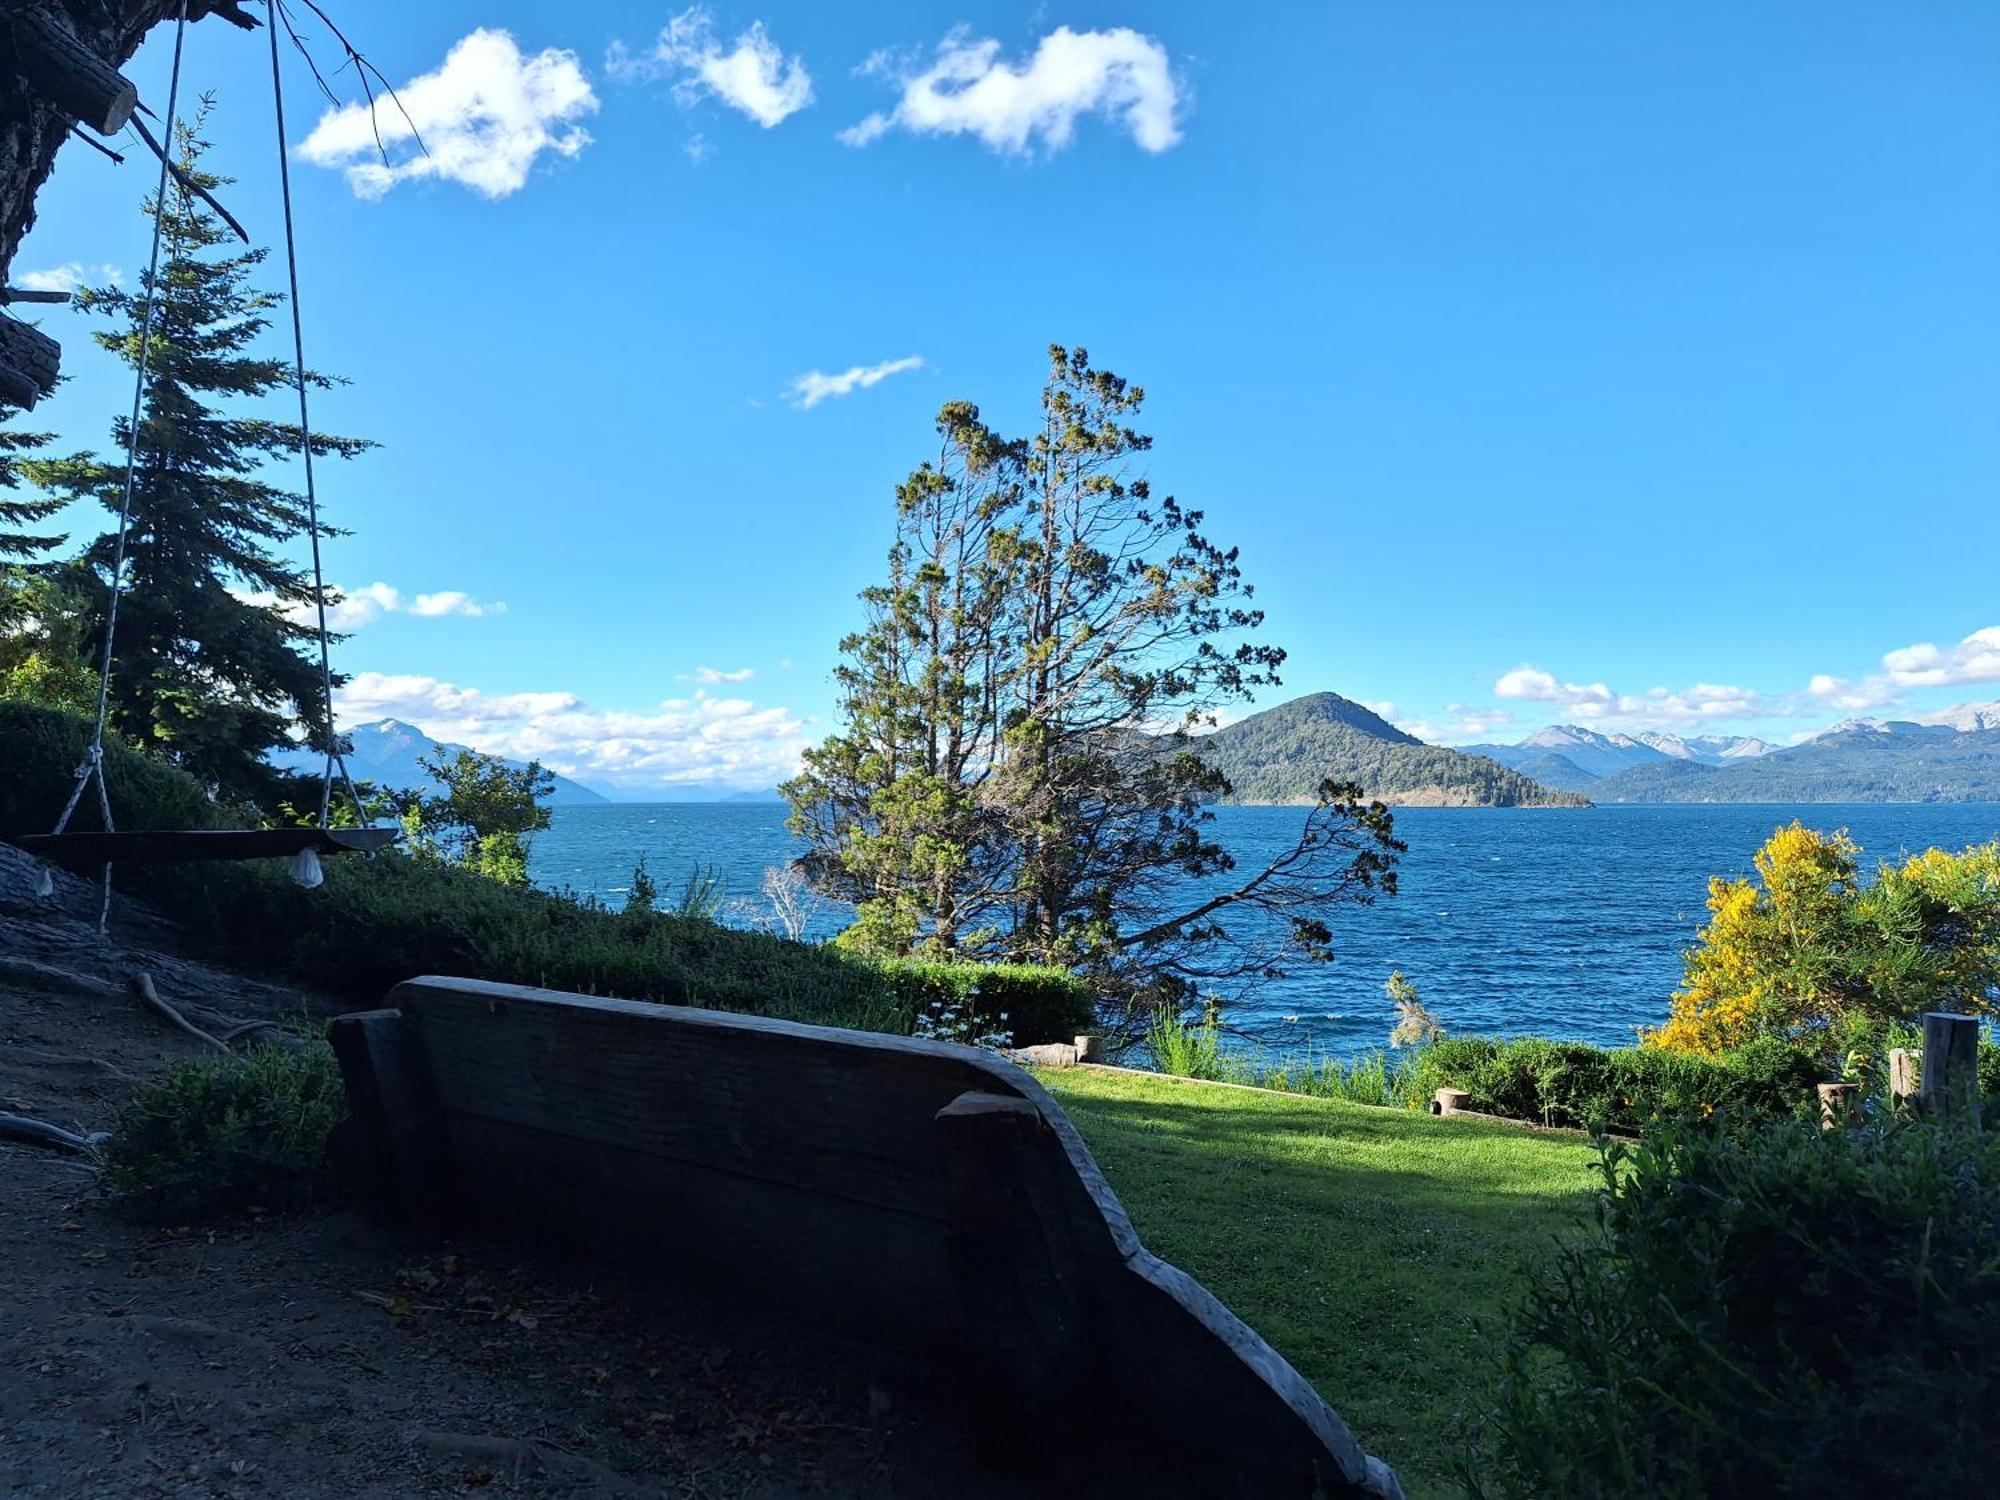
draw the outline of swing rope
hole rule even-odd
[[[49,843],[61,841],[90,784],[95,781],[105,837],[68,835],[109,849],[119,847],[104,769],[104,738],[107,730],[119,603],[124,585],[140,443],[159,297],[160,264],[169,182],[183,181],[172,172],[171,149],[176,130],[189,0],[179,0],[165,126],[169,149],[161,151],[149,261],[142,311],[136,374],[106,618],[96,717],[92,735]],[[296,243],[278,36],[283,0],[265,0],[271,38],[272,79],[294,345],[293,379],[299,402],[300,455],[304,470],[322,694],[320,721],[324,753],[316,831],[335,853],[344,848],[375,848],[395,834],[332,832],[332,794],[336,770],[364,830],[368,819],[335,733],[330,645],[308,398],[310,380],[304,356]],[[294,880],[310,889],[322,882],[316,849],[309,843],[298,849],[291,871]],[[108,931],[114,861],[105,854],[98,930]],[[40,894],[53,895],[52,873],[43,866]],[[202,840],[231,837],[204,833]]]
[[[337,767],[358,821],[366,823],[366,815],[335,735],[332,676],[311,432],[308,410],[308,378],[304,356],[294,220],[278,36],[280,0],[266,0],[280,179],[294,349],[294,374],[299,406],[300,452],[304,470],[322,682],[324,758],[318,827],[329,828],[333,778]]]
[[[159,267],[169,180],[169,152],[162,152],[157,189],[134,391],[127,436],[127,456],[110,583],[96,717],[91,740],[75,774],[75,784],[53,832],[63,834],[91,780],[97,784],[105,832],[115,831],[103,766],[103,746],[113,669],[115,636],[136,478],[136,467],[158,292]],[[187,0],[179,0],[165,127],[170,148],[176,126],[187,18]],[[113,863],[107,859],[103,869],[99,929],[108,927]]]

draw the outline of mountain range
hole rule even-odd
[[[387,718],[344,731],[352,747],[345,758],[349,774],[358,782],[370,782],[382,788],[435,792],[443,790],[422,764],[423,758],[451,757],[469,747],[434,740],[417,727],[393,718]],[[568,778],[555,775],[552,791],[542,800],[550,806],[604,803],[608,799],[596,790]],[[285,768],[319,773],[321,758],[309,750],[294,750],[272,757]],[[503,760],[511,770],[524,769],[526,762]]]
[[[1567,724],[1540,730],[1515,745],[1465,746],[1552,786],[1585,793],[1595,802],[1920,802],[2000,800],[2000,702],[1964,705],[1911,720],[1855,719],[1842,722],[1800,744],[1781,748],[1759,740],[1724,736],[1618,735]]]
[[[1779,748],[1759,739],[1735,736],[1703,735],[1685,738],[1660,731],[1642,731],[1634,734],[1606,733],[1575,725],[1557,725],[1535,731],[1517,744],[1473,744],[1459,748],[1500,762],[1553,787],[1586,791],[1601,779],[1635,767],[1673,762],[1718,766],[1771,754]]]
[[[1363,705],[1325,691],[1289,701],[1202,736],[1194,746],[1201,757],[1229,778],[1234,791],[1228,801],[1243,803],[1301,803],[1311,801],[1321,779],[1359,782],[1373,798],[1400,805],[1552,807],[1587,807],[1589,799],[1572,791],[1553,790],[1518,770],[1465,751],[1430,745],[1399,729]]]

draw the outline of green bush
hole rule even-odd
[[[1472,1464],[1472,1493],[1497,1500],[1558,1495],[1583,1500],[1699,1500],[1703,1497],[1987,1493],[2000,1462],[2000,1427],[1990,1419],[2000,1392],[2000,1137],[1925,1123],[1880,1122],[1830,1134],[1807,1122],[1777,1122],[1742,1131],[1662,1130],[1642,1146],[1610,1149],[1593,1231],[1536,1274],[1508,1351],[1504,1394]]]
[[[307,1206],[322,1185],[328,1132],[345,1113],[344,1092],[330,1047],[316,1039],[292,1049],[266,1043],[241,1056],[176,1064],[161,1080],[137,1089],[105,1147],[106,1182],[136,1215],[162,1222],[184,1222],[253,1206],[280,1212]]]

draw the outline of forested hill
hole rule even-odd
[[[1679,762],[1632,768],[1592,784],[1591,796],[1600,802],[1945,802],[2000,800],[2000,730],[1958,730],[1942,725],[1891,722],[1838,729],[1803,744],[1748,761],[1718,767]]]
[[[1554,791],[1491,760],[1419,741],[1359,704],[1330,692],[1295,699],[1217,731],[1197,742],[1198,753],[1232,781],[1234,803],[1286,803],[1310,802],[1321,779],[1359,782],[1371,796],[1397,805],[1583,807],[1590,801],[1578,793]]]

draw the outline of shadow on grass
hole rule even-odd
[[[1594,1184],[1594,1155],[1587,1143],[1470,1121],[1448,1121],[1307,1098],[1261,1095],[1175,1083],[1060,1075],[1046,1080],[1092,1150],[1149,1248],[1198,1278],[1278,1349],[1352,1425],[1365,1446],[1395,1464],[1413,1496],[1453,1494],[1452,1466],[1492,1406],[1499,1379],[1499,1358],[1528,1264],[1544,1257],[1583,1220]]]

